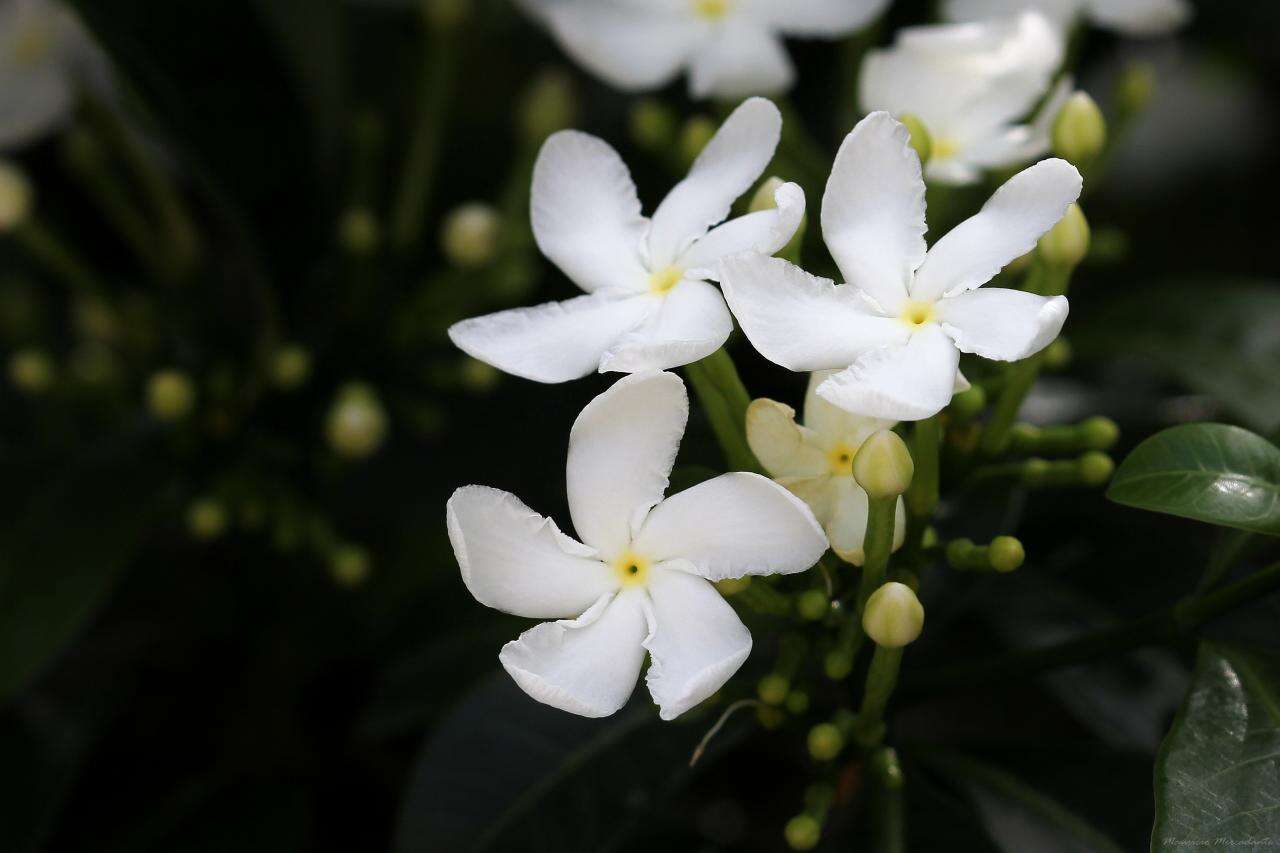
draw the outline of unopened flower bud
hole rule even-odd
[[[1085,92],[1075,92],[1065,102],[1054,121],[1052,129],[1052,143],[1054,152],[1077,166],[1087,165],[1099,155],[1105,146],[1107,133],[1106,122],[1100,109],[1094,100]]]
[[[895,497],[907,491],[914,473],[914,466],[910,453],[902,439],[890,430],[881,430],[864,441],[853,460],[853,475],[858,484],[873,498]]]
[[[1021,542],[1016,538],[1009,536],[999,536],[992,540],[988,548],[988,559],[991,565],[997,572],[1004,573],[1012,572],[1022,565],[1025,559],[1025,551]]]
[[[877,589],[867,600],[863,616],[863,627],[866,634],[879,646],[890,648],[900,648],[914,641],[921,633],[924,622],[924,610],[915,593],[906,585],[890,581]]]
[[[287,390],[293,390],[305,384],[311,373],[311,356],[306,348],[297,344],[287,344],[279,348],[272,357],[271,368],[271,379],[277,387]]]
[[[1040,239],[1037,250],[1045,262],[1062,268],[1073,268],[1083,260],[1088,253],[1090,242],[1090,227],[1079,204],[1073,203],[1068,208],[1062,219]]]
[[[810,621],[818,621],[825,617],[830,609],[830,602],[824,591],[814,589],[805,591],[798,596],[796,604],[797,613],[804,619]]]
[[[17,166],[7,161],[0,161],[0,234],[22,225],[30,214],[33,203],[33,190],[25,173]]]
[[[927,164],[932,157],[932,138],[930,133],[923,121],[915,115],[910,113],[904,113],[897,118],[907,129],[910,135],[910,144],[919,157],[921,164]]]
[[[844,738],[838,727],[830,723],[821,723],[811,728],[807,737],[807,744],[809,753],[815,760],[824,762],[833,760],[844,747]]]
[[[191,378],[184,372],[174,369],[165,369],[152,374],[148,382],[147,391],[147,405],[152,416],[161,421],[170,422],[179,420],[187,416],[195,406],[196,390]]]
[[[845,651],[834,651],[828,653],[824,658],[823,664],[824,672],[829,679],[839,681],[847,677],[852,671],[854,663],[853,655]]]
[[[1114,461],[1105,453],[1098,451],[1090,451],[1081,456],[1078,463],[1081,481],[1086,486],[1100,486],[1108,482],[1114,472],[1115,466]]]
[[[339,245],[351,255],[361,256],[369,255],[376,251],[381,242],[382,234],[381,226],[373,211],[365,207],[348,208],[343,214],[339,222],[338,231]]]
[[[670,147],[676,132],[676,118],[671,109],[661,100],[653,98],[644,98],[637,101],[632,107],[629,118],[631,136],[638,147],[650,151],[660,151]]]
[[[785,705],[786,709],[791,713],[795,715],[800,715],[805,713],[809,709],[810,701],[808,694],[802,691],[793,690],[788,694]]]
[[[764,705],[759,705],[756,709],[756,717],[761,726],[767,730],[772,730],[777,728],[785,721],[785,713],[780,709],[775,707]]]
[[[368,553],[364,549],[351,545],[345,545],[337,548],[329,557],[329,567],[331,576],[336,583],[344,587],[351,588],[363,585],[367,580],[370,573],[371,563]]]
[[[573,122],[577,109],[572,83],[568,75],[558,69],[540,73],[525,94],[520,111],[520,127],[527,141],[537,144],[555,132],[570,126]]]
[[[765,704],[774,706],[781,705],[785,700],[790,688],[789,679],[776,672],[765,676],[758,681],[757,692],[759,697]]]
[[[1043,351],[1042,361],[1044,367],[1049,370],[1062,370],[1069,366],[1073,357],[1073,352],[1071,344],[1065,337],[1059,336]]]
[[[1150,63],[1135,61],[1126,66],[1119,78],[1115,92],[1117,105],[1122,113],[1132,115],[1143,111],[1147,106],[1154,91],[1156,80],[1155,72]]]
[[[387,416],[374,389],[362,383],[351,383],[341,388],[329,411],[326,424],[326,434],[329,444],[336,453],[351,458],[364,458],[375,452],[383,442],[387,429]]]
[[[699,115],[689,118],[681,129],[678,146],[681,162],[687,165],[692,164],[715,134],[717,129],[715,123],[708,117]]]
[[[53,382],[55,369],[52,361],[45,352],[34,349],[25,349],[13,353],[8,362],[8,371],[10,380],[19,391],[28,394],[40,394],[48,390]]]
[[[821,839],[821,826],[817,819],[807,814],[801,814],[789,820],[784,829],[784,836],[789,847],[794,850],[801,851],[806,851],[814,849]]]
[[[1015,274],[1020,273],[1026,270],[1034,259],[1034,250],[1023,254],[1006,265],[1003,271],[1009,274]]]
[[[202,498],[193,502],[188,508],[186,516],[187,527],[191,535],[195,538],[202,541],[209,541],[219,538],[225,531],[227,524],[227,512],[222,503],[212,498]]]
[[[973,386],[966,390],[953,396],[950,406],[951,413],[956,420],[963,423],[974,419],[986,407],[987,397],[985,392],[981,386]]]
[[[441,229],[441,245],[444,256],[455,267],[466,269],[480,268],[492,262],[497,253],[501,228],[499,216],[492,206],[479,202],[471,202],[458,207],[447,215]]]
[[[749,207],[749,212],[752,213],[775,209],[777,205],[775,196],[778,189],[786,183],[780,177],[772,176],[762,181],[752,197]]]
[[[1084,445],[1093,450],[1106,450],[1112,447],[1118,441],[1120,434],[1119,426],[1111,419],[1103,416],[1095,416],[1087,419],[1078,426]]]

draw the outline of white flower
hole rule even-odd
[[[868,52],[860,76],[860,104],[866,112],[881,110],[897,115],[912,114],[923,122],[932,138],[932,153],[925,174],[932,181],[948,184],[966,184],[978,181],[986,169],[1008,167],[1032,161],[1049,151],[1052,121],[1071,91],[1071,80],[1062,80],[1031,123],[1021,123],[1045,94],[1063,58],[1062,36],[1040,14],[1026,13],[1015,18],[970,24],[922,26],[900,30],[893,48]]]
[[[734,99],[753,94],[775,94],[791,87],[795,74],[781,37],[838,38],[864,26],[881,12],[889,0],[643,0],[522,0],[521,4],[550,30],[564,50],[583,66],[612,85],[628,91],[651,90],[666,85],[687,67],[692,97]]]
[[[104,61],[75,15],[59,3],[48,0],[0,0],[0,149],[7,149],[28,143],[53,130],[68,119],[74,109],[77,86],[88,77],[104,77]]]
[[[1167,34],[1185,24],[1191,17],[1192,9],[1187,0],[946,0],[943,13],[952,20],[969,21],[1003,17],[1028,9],[1039,11],[1049,18],[1054,25],[1064,32],[1068,31],[1083,17],[1095,25],[1131,36],[1155,36]]]
[[[748,406],[746,424],[748,443],[759,462],[777,482],[801,498],[812,510],[827,534],[832,548],[842,559],[860,566],[864,561],[863,545],[868,513],[868,496],[852,475],[853,460],[864,441],[879,430],[893,428],[894,422],[855,415],[839,409],[817,395],[816,390],[831,373],[823,371],[811,374],[804,403],[803,426],[796,423],[794,409],[770,399],[756,399]],[[905,512],[903,502],[898,498],[893,549],[898,549],[905,539]]]
[[[533,512],[510,493],[474,485],[457,490],[448,503],[447,526],[465,585],[480,603],[523,617],[561,620],[537,625],[503,648],[498,659],[520,686],[536,700],[585,717],[608,716],[623,706],[632,692],[647,651],[652,661],[645,680],[663,719],[672,719],[714,694],[743,663],[751,650],[751,635],[711,582],[727,578],[804,571],[817,561],[828,545],[820,527],[804,503],[765,477],[750,473],[727,473],[663,500],[668,478],[688,418],[688,399],[683,383],[674,373],[650,373],[625,377],[585,407],[571,431],[567,467],[567,495],[574,526],[585,545],[560,532],[554,522]]]
[[[630,173],[616,152],[602,140],[576,131],[561,131],[546,141],[534,169],[531,206],[532,227],[540,250],[587,294],[566,301],[501,312],[460,322],[448,331],[454,343],[470,355],[507,372],[541,382],[563,382],[597,371],[637,372],[670,368],[700,360],[720,348],[732,330],[732,320],[720,292],[709,282],[721,257],[749,249],[770,255],[787,245],[804,215],[804,193],[795,183],[776,190],[777,208],[749,214],[712,228],[728,216],[732,202],[751,187],[771,160],[781,133],[781,116],[771,102],[757,98],[746,101],[728,119],[698,157],[691,170],[658,207],[651,221],[643,216]]]
[[[925,193],[918,156],[910,147],[906,128],[883,111],[867,116],[843,142],[825,191],[821,222],[826,243],[849,285],[835,285],[782,260],[747,253],[725,260],[720,271],[724,294],[750,341],[767,358],[795,372],[847,368],[823,381],[816,393],[840,408],[869,417],[911,421],[930,417],[946,406],[961,380],[958,369],[960,351],[1011,362],[1037,353],[1056,337],[1068,313],[1068,301],[1015,290],[981,287],[1011,261],[1033,249],[1039,237],[1057,223],[1081,192],[1082,180],[1075,167],[1060,159],[1044,160],[1014,176],[976,213],[926,250]]]

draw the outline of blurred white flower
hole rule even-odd
[[[894,47],[869,52],[861,69],[860,102],[864,112],[881,110],[900,116],[909,114],[921,120],[932,138],[931,154],[925,173],[929,180],[947,184],[975,183],[986,169],[1021,165],[1049,152],[1052,121],[1072,90],[1071,80],[1062,80],[1030,123],[1022,123],[1049,88],[1063,57],[1062,37],[1041,14],[1026,13],[1013,18],[971,24],[923,26],[899,30]]]
[[[957,21],[970,21],[1004,17],[1026,9],[1042,12],[1056,27],[1066,33],[1082,18],[1097,26],[1132,36],[1160,36],[1177,29],[1190,19],[1193,10],[1187,0],[945,0],[944,16]]]
[[[882,111],[861,121],[841,146],[823,199],[822,222],[825,242],[849,284],[835,285],[784,261],[745,252],[721,263],[721,280],[726,298],[749,340],[767,358],[795,372],[845,368],[820,384],[816,394],[847,411],[875,418],[912,421],[930,417],[945,407],[962,381],[958,369],[960,351],[1011,362],[1037,353],[1056,337],[1068,313],[1068,301],[1010,289],[980,288],[1011,261],[1030,251],[1041,236],[1058,222],[1083,188],[1078,170],[1061,159],[1045,160],[1019,173],[998,189],[982,210],[926,249],[925,190],[918,156],[910,146],[907,128]]]
[[[748,249],[770,255],[787,245],[804,215],[804,195],[796,184],[786,184],[776,191],[777,208],[745,215],[713,228],[727,216],[734,200],[752,187],[771,159],[781,134],[781,116],[772,102],[754,97],[735,110],[698,157],[691,170],[658,207],[651,221],[643,216],[631,176],[617,153],[601,139],[575,131],[561,131],[547,140],[534,167],[531,207],[532,228],[540,250],[588,295],[464,320],[449,329],[451,340],[466,353],[513,375],[548,383],[568,381],[595,371],[635,372],[666,369],[700,360],[720,348],[732,330],[732,320],[720,292],[708,282],[721,258]]]
[[[27,144],[56,129],[69,118],[74,108],[78,85],[85,84],[100,88],[105,85],[106,62],[73,12],[54,0],[0,0],[0,151]]]
[[[481,486],[462,487],[448,500],[447,527],[465,585],[481,604],[524,617],[561,620],[537,625],[503,648],[498,659],[521,687],[536,700],[579,715],[598,718],[618,711],[631,695],[647,651],[651,657],[646,683],[663,719],[672,719],[709,697],[743,664],[751,649],[751,635],[711,582],[728,578],[804,571],[817,561],[828,545],[820,527],[804,503],[765,477],[749,473],[727,473],[663,500],[669,476],[687,420],[688,398],[682,381],[670,372],[626,376],[584,408],[571,431],[567,467],[567,495],[574,526],[585,545],[562,533],[551,520],[535,513],[509,493]]]
[[[882,11],[889,0],[632,0],[520,0],[520,4],[551,31],[564,50],[583,66],[612,85],[631,92],[663,87],[687,67],[692,97],[734,99],[754,94],[773,94],[787,90],[794,81],[794,69],[783,45],[782,37],[838,38],[864,26]]]
[[[808,505],[824,528],[833,549],[842,559],[860,566],[864,561],[863,545],[868,513],[868,496],[852,475],[853,460],[865,440],[880,430],[891,429],[895,422],[864,417],[843,411],[816,395],[817,388],[831,373],[824,371],[811,374],[804,403],[803,426],[796,423],[794,409],[770,399],[754,399],[747,411],[746,425],[748,444],[763,467],[780,484],[799,497]],[[893,549],[900,547],[905,538],[905,514],[903,502],[898,499]]]

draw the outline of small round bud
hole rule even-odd
[[[55,372],[54,364],[45,352],[34,349],[24,349],[11,354],[8,364],[9,378],[15,388],[24,393],[34,395],[47,391],[53,383]]]
[[[988,549],[988,558],[991,565],[997,572],[1004,573],[1012,572],[1021,566],[1025,559],[1025,551],[1019,539],[1009,536],[999,536],[992,540]]]
[[[1012,261],[1004,267],[1004,272],[1014,274],[1023,272],[1029,267],[1034,257],[1034,250],[1022,255]]]
[[[172,422],[180,420],[188,415],[194,407],[196,398],[196,389],[190,377],[184,372],[174,369],[165,369],[155,372],[149,379],[147,389],[147,405],[152,416],[161,421]]]
[[[678,148],[682,162],[691,165],[715,134],[717,129],[715,123],[709,118],[705,116],[694,116],[687,120],[681,130]]]
[[[95,297],[80,297],[72,304],[72,318],[76,331],[82,336],[98,342],[107,343],[113,342],[119,337],[120,329],[119,318],[110,304],[103,300]]]
[[[1093,450],[1105,450],[1110,448],[1118,441],[1120,434],[1119,426],[1111,419],[1104,416],[1095,416],[1087,419],[1078,426],[1083,440],[1086,446]]]
[[[271,370],[271,379],[277,387],[287,390],[292,390],[304,385],[311,373],[311,356],[306,348],[297,344],[288,344],[279,348],[272,357]]]
[[[651,151],[659,151],[670,146],[676,132],[676,118],[671,109],[661,100],[653,98],[643,98],[635,102],[630,112],[629,123],[632,138],[639,148]]]
[[[429,26],[440,32],[448,32],[454,30],[465,20],[469,5],[469,0],[420,0],[422,13]]]
[[[776,673],[764,676],[758,683],[757,688],[758,696],[765,704],[774,706],[781,705],[785,700],[790,689],[789,679]]]
[[[963,421],[973,420],[986,406],[987,396],[982,387],[975,385],[953,397],[950,406],[951,411],[955,417]]]
[[[367,580],[370,573],[371,563],[368,553],[364,549],[350,545],[345,545],[337,548],[329,557],[329,568],[331,576],[336,583],[347,588],[353,588],[363,585]]]
[[[490,205],[479,202],[470,202],[455,209],[447,215],[441,229],[441,245],[444,256],[454,266],[463,269],[473,269],[485,266],[493,261],[497,253],[502,224],[496,210]]]
[[[1065,338],[1060,336],[1051,343],[1043,352],[1043,365],[1050,370],[1062,370],[1069,366],[1073,357],[1073,350],[1069,341]]]
[[[776,209],[777,205],[775,197],[777,190],[784,185],[785,181],[776,176],[771,176],[761,183],[752,197],[749,207],[749,212],[752,213]]]
[[[226,510],[222,503],[212,498],[202,498],[193,502],[188,508],[186,516],[187,529],[193,537],[201,541],[211,541],[220,537],[225,531],[228,519]]]
[[[1082,482],[1089,486],[1100,486],[1109,481],[1114,472],[1115,464],[1109,455],[1099,451],[1089,451],[1081,456],[1079,460],[1079,470]]]
[[[30,215],[33,204],[33,190],[25,173],[17,166],[7,161],[0,160],[0,233],[6,232],[23,224]]]
[[[353,207],[346,210],[339,221],[338,236],[340,246],[352,255],[363,256],[373,254],[381,243],[382,233],[381,226],[372,210],[364,207]]]
[[[846,651],[834,651],[827,654],[824,658],[823,664],[824,672],[828,678],[834,681],[842,680],[851,674],[854,663],[853,656]]]
[[[813,817],[806,814],[801,814],[789,820],[784,829],[784,836],[789,847],[794,850],[801,851],[806,851],[814,849],[821,839],[821,824]]]
[[[808,694],[804,692],[793,690],[788,694],[785,705],[787,711],[795,715],[799,715],[803,714],[809,709],[810,701]]]
[[[924,622],[924,610],[915,593],[906,585],[894,581],[883,585],[872,594],[866,603],[863,619],[864,632],[878,645],[889,648],[900,648],[914,641],[921,633]]]
[[[1009,434],[1010,446],[1016,450],[1034,447],[1044,431],[1034,424],[1019,422],[1010,427]]]
[[[834,759],[840,752],[844,745],[844,738],[837,726],[830,723],[822,723],[810,728],[807,739],[808,751],[815,760],[825,762]]]
[[[571,80],[567,74],[558,70],[550,70],[539,73],[525,94],[519,114],[520,128],[528,141],[536,143],[540,142],[555,132],[570,126],[573,122],[577,111],[577,104]]]
[[[950,541],[947,545],[945,552],[948,563],[954,567],[961,567],[966,563],[975,546],[972,540],[965,538],[959,538]]]
[[[1052,470],[1052,466],[1047,460],[1040,458],[1029,458],[1022,464],[1021,475],[1022,480],[1029,485],[1036,485],[1042,483]]]
[[[1069,97],[1054,120],[1052,128],[1052,143],[1055,153],[1077,166],[1086,165],[1099,155],[1106,143],[1107,130],[1105,118],[1097,104],[1087,93],[1078,91]]]
[[[785,715],[783,711],[778,708],[762,705],[756,707],[756,713],[757,721],[767,730],[777,729],[785,720]]]
[[[1088,254],[1090,242],[1090,228],[1082,210],[1078,204],[1073,203],[1061,220],[1039,240],[1038,249],[1040,255],[1047,263],[1057,266],[1071,268],[1079,264]]]
[[[387,431],[387,419],[385,411],[374,389],[362,383],[351,383],[340,389],[329,411],[326,424],[326,435],[331,448],[340,455],[351,458],[363,458],[372,454],[381,446]]]
[[[1130,115],[1143,111],[1147,106],[1154,91],[1156,80],[1154,68],[1147,62],[1136,61],[1130,63],[1122,72],[1118,81],[1115,94],[1118,107],[1123,112]]]
[[[931,158],[933,145],[931,134],[922,120],[914,114],[904,113],[897,118],[908,129],[910,136],[910,144],[919,157],[921,164],[927,164]]]
[[[881,430],[865,440],[855,456],[853,463],[853,475],[858,484],[873,498],[895,497],[907,491],[914,473],[914,466],[909,450],[901,438],[890,430]]]
[[[748,588],[752,582],[751,576],[745,576],[741,578],[736,578],[726,579],[715,582],[716,589],[724,596],[732,596]]]
[[[797,599],[796,606],[797,611],[801,618],[810,621],[818,621],[824,618],[830,609],[830,602],[824,591],[812,589],[800,594]]]

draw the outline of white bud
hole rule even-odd
[[[1039,240],[1038,251],[1041,257],[1050,264],[1066,268],[1074,268],[1088,255],[1091,234],[1089,225],[1079,204],[1074,202],[1069,207],[1062,219]]]
[[[873,498],[895,497],[907,491],[914,473],[914,464],[909,451],[900,437],[890,430],[880,430],[864,441],[853,460],[853,476],[860,486]]]
[[[331,447],[339,454],[353,458],[364,458],[375,452],[384,440],[387,430],[387,417],[380,401],[372,387],[359,383],[351,383],[340,390],[330,409],[326,424],[326,436]]]
[[[862,622],[865,633],[879,646],[890,648],[900,648],[913,642],[921,633],[924,622],[924,611],[921,603],[910,587],[898,582],[890,582],[883,585],[870,596],[865,607]]]

